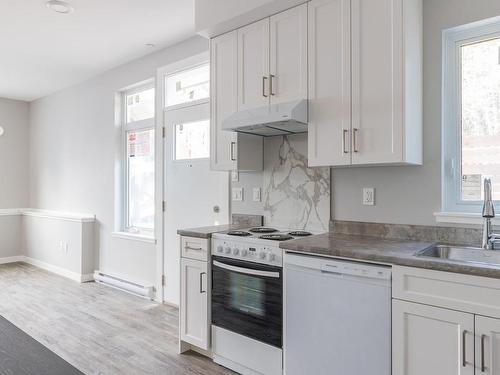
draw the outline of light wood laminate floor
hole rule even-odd
[[[166,374],[194,374],[213,375],[234,373],[195,353],[178,355],[178,312],[176,308],[151,302],[118,290],[95,283],[79,284],[75,282],[23,263],[0,265],[0,314],[28,334],[86,374]]]

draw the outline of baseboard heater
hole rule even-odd
[[[114,276],[108,275],[98,271],[94,271],[94,281],[128,292],[149,299],[154,299],[155,289],[153,286],[146,286],[130,282]]]

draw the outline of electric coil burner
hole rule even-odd
[[[251,236],[252,234],[246,231],[234,230],[235,231],[231,231],[227,232],[228,235],[233,236],[244,237]]]
[[[268,235],[263,235],[259,237],[261,239],[279,241],[284,241],[288,240],[293,239],[293,237],[289,235],[285,234],[266,234]]]
[[[249,229],[250,232],[255,233],[273,233],[278,231],[277,229],[266,227],[257,227]]]
[[[288,233],[290,236],[297,237],[304,237],[312,235],[312,233],[305,231],[292,231]]]

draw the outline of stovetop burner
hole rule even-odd
[[[250,233],[246,231],[234,230],[235,231],[231,231],[227,232],[227,234],[233,236],[244,237],[251,236],[251,233]]]
[[[251,228],[249,231],[253,233],[273,233],[278,231],[277,229],[266,227],[254,227],[256,228]]]
[[[284,241],[288,240],[293,239],[293,237],[289,235],[283,234],[266,234],[268,235],[263,235],[259,237],[261,239],[279,241]]]
[[[304,237],[312,235],[312,233],[305,231],[292,231],[288,233],[288,234],[295,237]]]

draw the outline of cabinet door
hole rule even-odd
[[[236,159],[235,155],[236,141],[236,134],[234,133],[222,130],[222,123],[225,118],[237,111],[237,32],[234,31],[215,38],[211,40],[211,79],[210,83],[211,87],[211,140],[210,144],[211,152],[211,169],[216,170],[231,170],[236,169]]]
[[[274,15],[270,19],[270,90],[271,104],[275,104],[290,101],[302,99],[307,99],[307,3]]]
[[[350,0],[312,0],[308,6],[308,44],[309,66],[309,117],[308,154],[309,166],[329,166],[348,165],[351,161],[350,147],[351,105],[350,94],[351,90],[350,67]]]
[[[180,336],[181,340],[188,343],[205,350],[208,350],[209,331],[210,327],[209,320],[209,289],[208,266],[207,262],[183,258],[181,260],[181,288],[180,311]]]
[[[238,42],[238,111],[246,110],[258,107],[269,105],[269,19],[267,18],[237,30]]]
[[[478,374],[491,375],[500,375],[500,320],[496,319],[479,316],[475,316],[476,338],[476,369]]]
[[[403,16],[402,0],[352,0],[352,125],[353,129],[352,140],[352,164],[369,164],[401,162],[403,157],[403,30],[402,22]]]
[[[397,300],[393,300],[393,375],[428,375],[432,374],[447,375],[474,375],[474,316],[470,314]]]

